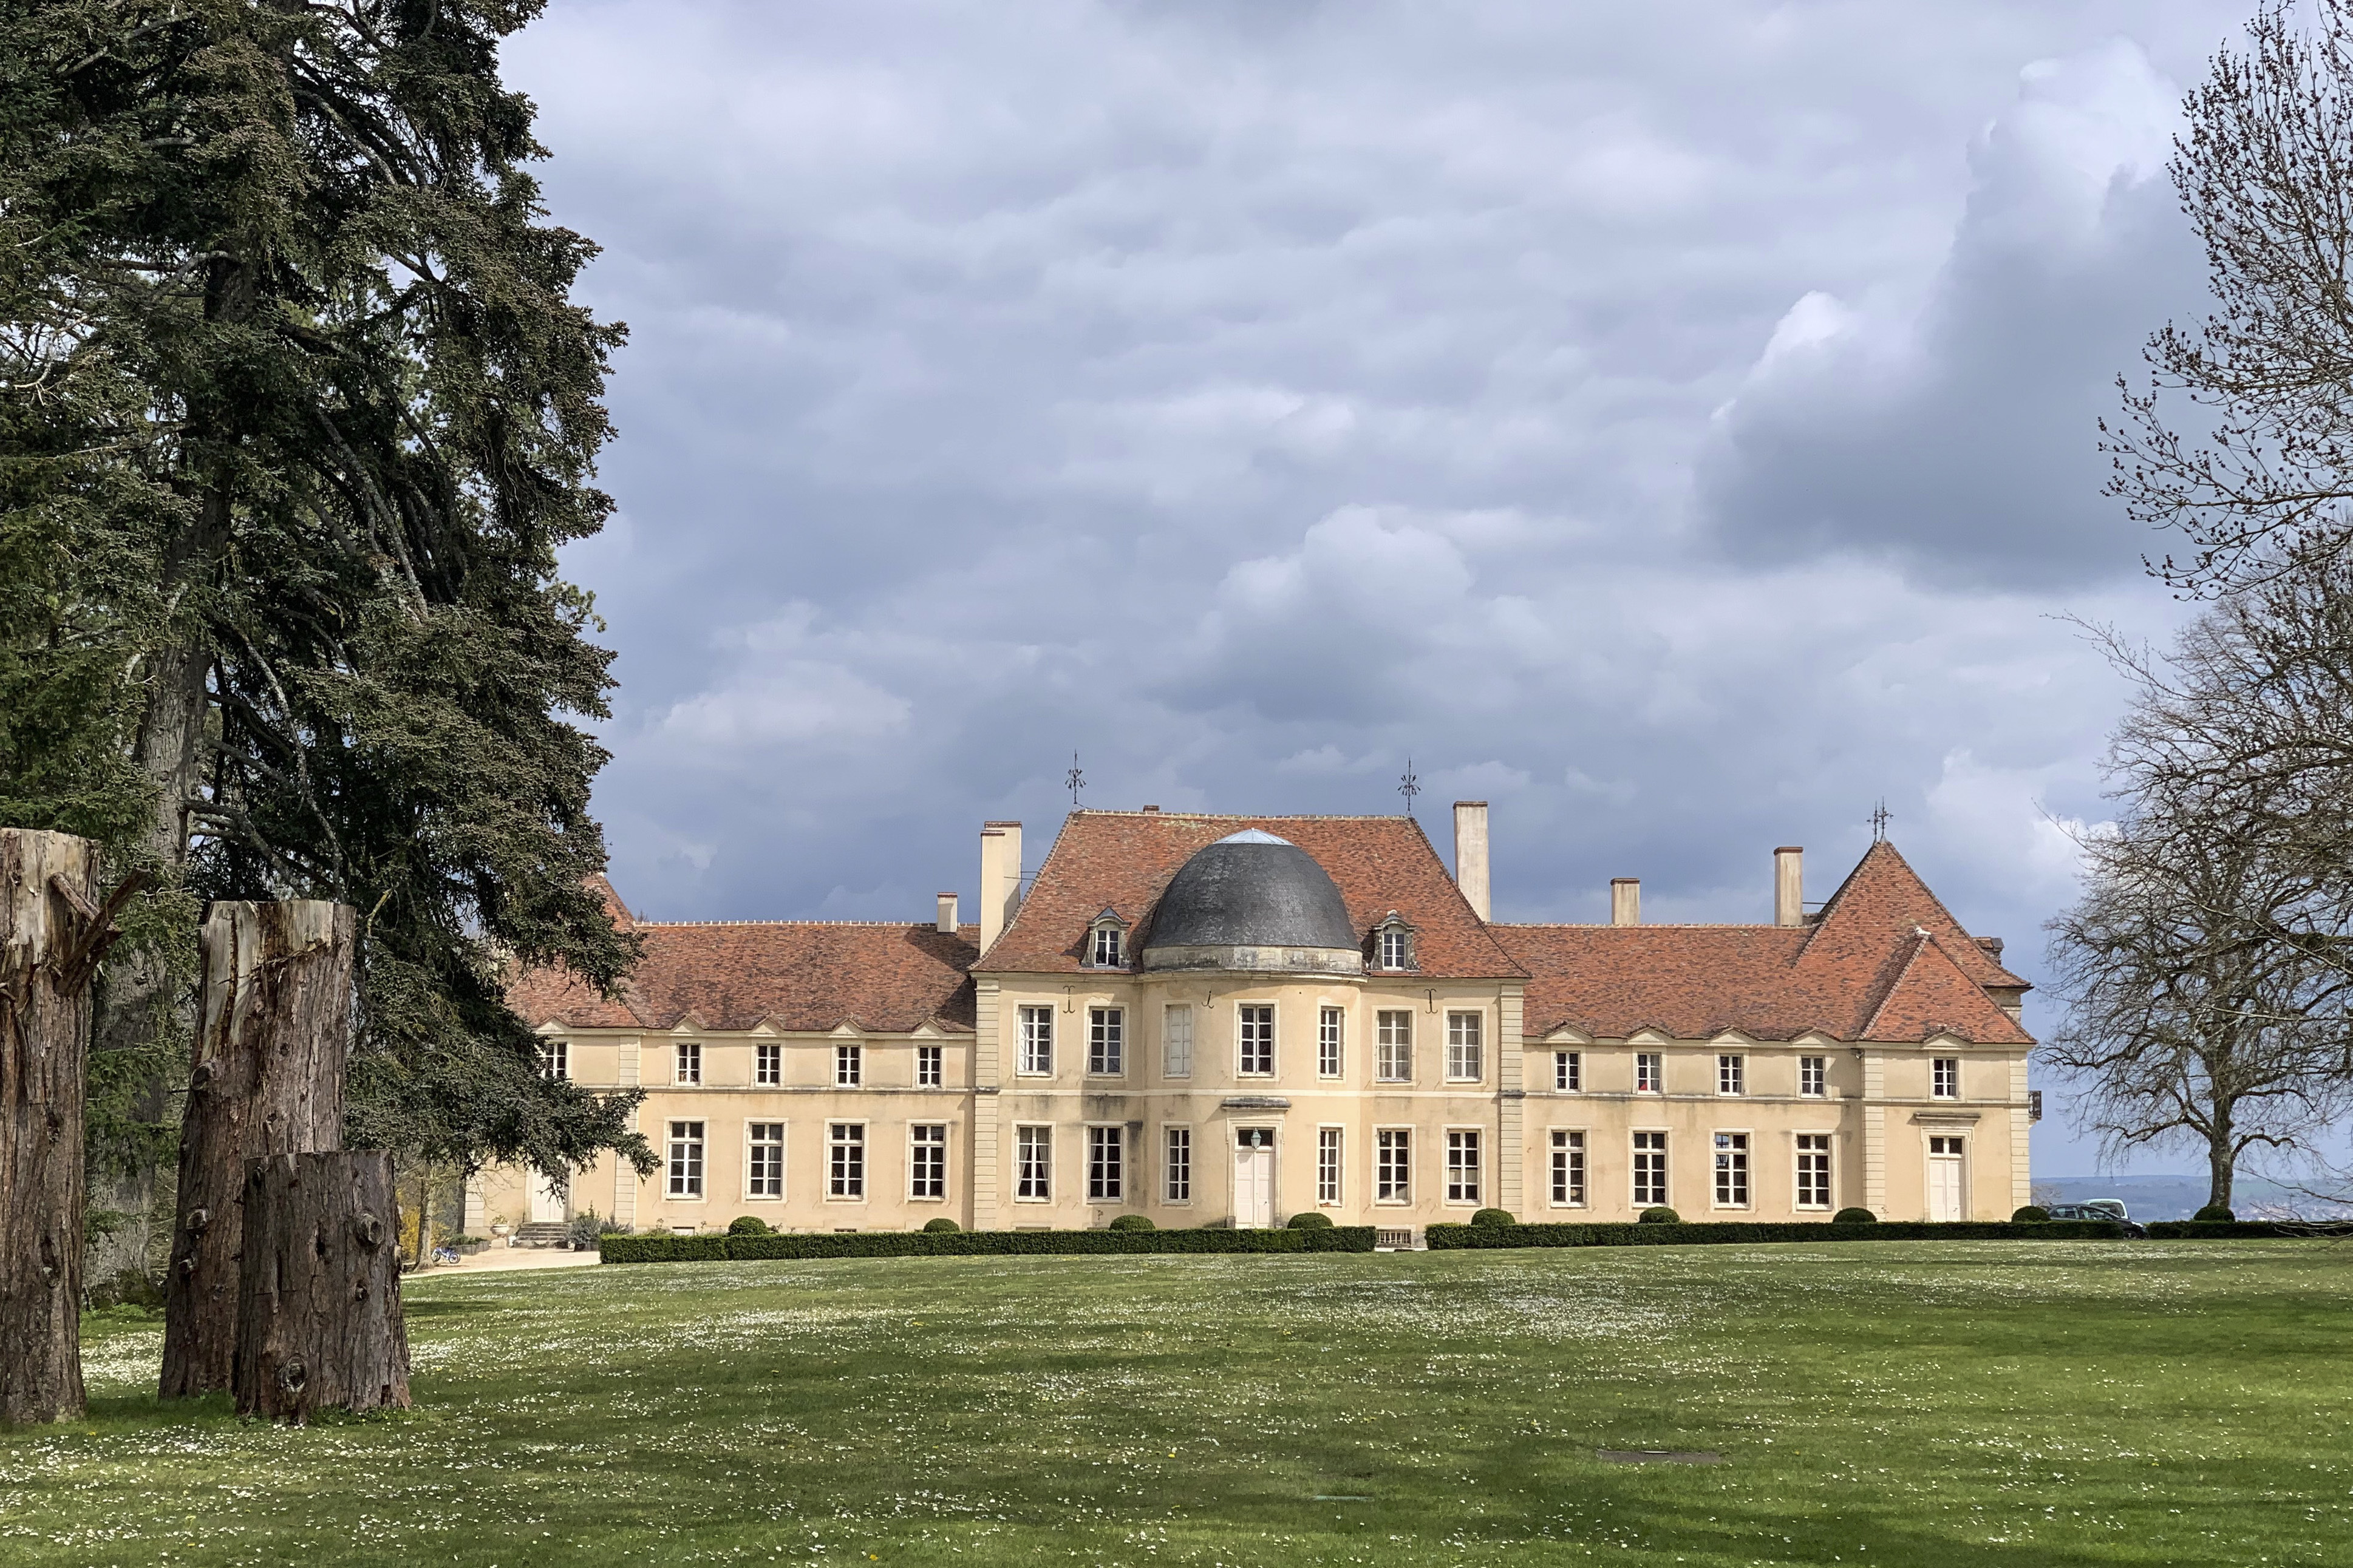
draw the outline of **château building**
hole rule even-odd
[[[2000,941],[1969,936],[1889,843],[1875,843],[1817,912],[1803,903],[1800,850],[1774,851],[1774,923],[1643,925],[1637,882],[1619,880],[1608,925],[1496,923],[1490,918],[1487,805],[1454,806],[1454,875],[1411,817],[1240,817],[1167,812],[1073,811],[1025,895],[1020,824],[984,826],[976,924],[944,892],[934,922],[649,922],[610,907],[645,942],[636,975],[611,999],[555,973],[523,974],[511,997],[542,1036],[547,1070],[589,1084],[645,1089],[638,1125],[662,1162],[646,1179],[609,1155],[564,1184],[516,1171],[485,1172],[470,1191],[469,1229],[597,1212],[640,1229],[719,1229],[742,1214],[787,1230],[905,1229],[943,1215],[967,1228],[1094,1227],[1133,1212],[1164,1226],[1273,1226],[1305,1209],[1411,1241],[1423,1226],[1499,1205],[1526,1219],[1627,1219],[1657,1204],[1693,1218],[1803,1219],[1861,1205],[1889,1219],[2002,1219],[2028,1198],[2027,983],[2002,966]]]

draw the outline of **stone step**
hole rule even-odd
[[[527,1247],[544,1247],[568,1245],[570,1233],[570,1223],[562,1221],[529,1222],[518,1227],[513,1239],[514,1245]]]

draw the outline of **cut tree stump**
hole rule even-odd
[[[237,1347],[242,1209],[248,1162],[261,1156],[340,1149],[345,1073],[351,1030],[356,917],[353,908],[318,900],[271,902],[222,901],[212,905],[203,926],[200,1016],[182,1134],[175,1224],[166,1288],[166,1324],[160,1391],[167,1399],[232,1388]]]
[[[302,1425],[313,1410],[408,1407],[408,1353],[401,1309],[392,1158],[386,1151],[353,1151],[269,1156],[248,1163],[234,1388],[238,1414]]]
[[[85,1199],[83,1106],[90,1007],[90,980],[111,937],[111,915],[120,900],[99,906],[95,847],[80,837],[55,833],[0,828],[0,1423],[42,1422],[79,1415],[86,1405],[78,1341]]]

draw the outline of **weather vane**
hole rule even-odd
[[[1875,805],[1869,818],[1874,829],[1874,842],[1883,841],[1885,837],[1885,828],[1893,815],[1886,806],[1883,796]]]
[[[1072,757],[1072,765],[1066,774],[1064,783],[1071,791],[1074,808],[1078,806],[1081,794],[1086,784],[1082,771],[1079,764],[1079,755],[1074,750]]]
[[[1422,791],[1409,755],[1406,761],[1405,772],[1401,775],[1398,792],[1405,798],[1409,817],[1413,813],[1415,797]]]

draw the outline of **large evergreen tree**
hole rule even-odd
[[[0,721],[20,783],[0,787],[0,812],[47,826],[88,819],[124,864],[161,873],[154,916],[184,931],[194,898],[314,896],[356,904],[364,923],[351,1137],[462,1161],[520,1157],[554,1172],[616,1145],[642,1160],[626,1102],[541,1078],[530,1033],[501,1000],[508,964],[557,963],[609,986],[632,957],[586,880],[605,859],[587,791],[605,755],[581,722],[604,714],[609,655],[588,641],[591,605],[556,574],[556,549],[598,530],[610,504],[591,479],[608,426],[600,395],[620,332],[569,299],[590,243],[543,220],[529,102],[498,80],[498,43],[538,12],[536,0],[0,0],[0,221],[16,247],[5,282],[11,355],[0,418],[8,504],[0,680],[39,696],[48,719]],[[102,979],[100,1051],[153,1060],[178,1008],[184,946],[158,939],[129,952]],[[151,1073],[129,1103],[166,1122],[165,1082]]]

